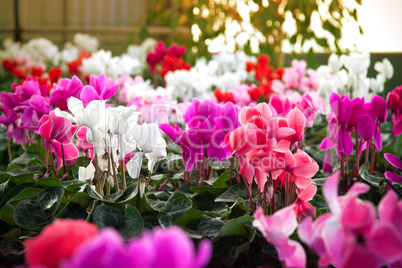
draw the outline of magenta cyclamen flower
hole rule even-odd
[[[63,111],[67,111],[68,109],[67,104],[70,97],[74,97],[79,98],[83,85],[81,81],[78,77],[74,76],[70,79],[66,78],[62,79],[56,84],[55,82],[54,86],[53,84],[54,90],[50,97],[50,104],[51,106],[56,105],[56,107]]]
[[[74,144],[72,143],[72,139],[77,128],[77,126],[73,126],[70,121],[61,117],[56,116],[54,111],[48,115],[43,116],[40,121],[41,126],[40,127],[39,132],[45,140],[45,147],[49,150],[53,151],[57,159],[57,168],[61,168],[63,157],[63,150],[64,152],[64,157],[65,161],[69,162],[74,161],[78,156],[78,151]]]
[[[110,86],[108,80],[106,76],[102,74],[97,77],[93,75],[90,76],[90,85],[84,86],[80,94],[80,98],[84,105],[85,108],[87,104],[93,100],[106,100],[113,96],[117,91],[119,87],[119,85],[117,84]]]
[[[285,265],[285,267],[306,267],[306,254],[301,244],[293,240],[289,239],[289,236],[293,234],[297,227],[297,220],[293,205],[284,208],[278,211],[271,216],[265,216],[262,208],[258,208],[254,214],[255,219],[253,222],[253,226],[261,232],[267,241],[275,247],[278,253],[279,260],[281,260]]]
[[[385,153],[384,156],[385,158],[390,164],[399,169],[402,170],[402,160],[396,156],[392,154],[388,153]],[[386,171],[383,175],[393,183],[402,183],[402,176],[390,171]]]
[[[240,108],[229,102],[222,106],[209,100],[203,101],[194,98],[191,106],[186,111],[184,118],[189,129],[184,131],[178,126],[171,126],[167,124],[161,124],[160,127],[173,141],[182,147],[183,153],[183,158],[187,171],[192,171],[195,162],[201,160],[205,154],[210,158],[220,161],[224,161],[231,156],[231,152],[226,146],[224,140],[227,133],[237,128],[240,124],[238,120],[238,116]]]
[[[80,268],[93,267],[106,268],[119,267],[142,268],[157,268],[162,267],[171,268],[198,268],[205,267],[209,262],[212,255],[212,247],[211,242],[203,239],[199,245],[198,252],[195,251],[194,246],[191,240],[184,231],[177,227],[172,227],[165,230],[157,228],[150,232],[146,233],[140,238],[125,244],[121,236],[113,229],[104,229],[100,235],[84,244],[75,252],[70,260],[64,262],[61,266],[63,268]]]

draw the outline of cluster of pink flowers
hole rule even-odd
[[[209,262],[212,256],[212,243],[207,240],[201,240],[197,252],[191,240],[183,230],[178,227],[171,227],[165,230],[158,228],[144,233],[140,238],[132,240],[126,243],[117,231],[107,228],[98,232],[98,228],[93,224],[81,220],[59,219],[49,225],[35,238],[28,239],[25,243],[25,257],[29,267],[65,268],[96,267],[109,268],[116,267],[145,268],[168,267],[197,268],[205,267]]]
[[[350,100],[349,95],[339,95],[333,92],[330,97],[330,104],[332,111],[327,117],[329,125],[329,136],[322,141],[320,148],[327,151],[326,164],[324,167],[324,172],[332,173],[331,162],[331,154],[330,149],[334,147],[341,162],[341,177],[345,178],[344,167],[348,165],[348,157],[353,151],[354,147],[351,135],[352,130],[355,132],[355,137],[356,161],[354,167],[354,174],[356,177],[359,173],[359,157],[365,149],[365,162],[368,162],[370,147],[372,151],[371,165],[370,172],[372,173],[374,165],[374,159],[375,149],[382,151],[381,124],[385,122],[387,117],[387,103],[383,98],[377,95],[373,95],[370,102],[365,102],[364,98],[355,98]],[[348,186],[344,186],[345,191]]]
[[[226,145],[240,164],[240,172],[247,180],[247,182],[250,186],[254,180],[258,186],[260,193],[268,189],[268,200],[275,199],[273,193],[279,184],[281,188],[285,187],[285,205],[287,206],[293,202],[296,191],[299,195],[297,200],[295,209],[300,220],[308,215],[315,216],[315,209],[307,202],[312,199],[316,192],[316,187],[312,185],[311,177],[318,171],[319,167],[315,161],[307,154],[299,148],[295,154],[291,150],[299,144],[304,138],[304,134],[306,123],[306,118],[302,112],[297,108],[293,108],[284,118],[274,116],[270,105],[264,103],[260,103],[254,107],[244,107],[240,112],[239,117],[241,126],[226,135],[225,140]]]
[[[313,221],[312,216],[304,219],[297,231],[300,240],[304,243],[319,256],[318,267],[325,267],[332,265],[339,267],[398,267],[402,265],[402,234],[400,226],[402,221],[402,201],[398,201],[397,195],[392,191],[388,192],[379,203],[377,211],[371,202],[360,199],[359,196],[369,191],[370,187],[366,184],[360,183],[355,183],[344,196],[338,196],[338,187],[339,173],[335,173],[328,178],[322,189],[331,211],[321,215]],[[296,215],[290,206],[280,210],[271,216],[264,216],[261,208],[256,211],[253,225],[260,230],[269,243],[276,247],[279,259],[288,267],[306,267],[306,254],[301,245],[296,241],[289,239],[297,227]]]
[[[173,104],[172,99],[172,89],[167,89],[160,87],[153,89],[149,81],[144,81],[143,76],[137,76],[133,79],[131,76],[125,75],[120,78],[120,83],[121,89],[118,97],[128,106],[136,105],[137,109],[136,109],[141,115],[140,122],[155,123],[161,124],[162,123],[169,123],[169,115],[175,107],[168,104]]]

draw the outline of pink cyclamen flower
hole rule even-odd
[[[317,191],[317,187],[314,185],[310,185],[310,186],[303,190],[298,191],[298,197],[295,202],[295,206],[294,209],[298,219],[300,221],[307,217],[315,217],[316,211],[316,210],[308,201],[312,200],[315,195]]]
[[[288,206],[276,212],[271,216],[265,216],[262,208],[258,208],[254,214],[255,219],[253,222],[253,226],[261,232],[267,241],[275,247],[278,253],[279,260],[280,260],[284,263],[286,267],[306,267],[306,254],[301,244],[293,240],[289,239],[289,236],[293,234],[297,227],[297,219],[293,206]]]
[[[70,121],[61,117],[56,116],[54,111],[49,114],[50,115],[45,115],[41,118],[39,132],[45,140],[45,147],[49,150],[53,151],[57,159],[57,164],[59,169],[62,165],[63,153],[64,150],[64,159],[69,162],[74,161],[78,156],[78,151],[76,147],[72,142],[73,137],[76,130],[78,126],[73,126]]]
[[[395,193],[391,191],[382,199],[378,208],[379,219],[376,218],[376,213],[374,205],[370,202],[359,199],[358,196],[369,191],[370,187],[366,184],[360,183],[355,183],[344,196],[338,196],[339,171],[329,177],[324,185],[323,190],[324,196],[327,201],[331,212],[320,216],[313,222],[311,217],[306,219],[301,223],[298,233],[300,239],[319,255],[318,267],[327,266],[331,264],[340,267],[356,267],[357,264],[363,267],[377,267],[398,265],[402,259],[402,235],[399,227],[402,219],[402,202],[397,203],[397,198]]]

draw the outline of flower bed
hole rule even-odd
[[[32,267],[267,267],[335,266],[340,267],[397,267],[402,265],[401,137],[402,89],[398,88],[387,94],[383,92],[385,82],[393,77],[393,67],[387,59],[373,65],[378,74],[375,78],[366,77],[370,61],[367,54],[331,55],[327,64],[315,70],[307,68],[306,62],[294,60],[289,68],[273,68],[267,55],[251,57],[243,53],[211,55],[211,60],[198,59],[193,67],[185,61],[186,47],[175,44],[168,47],[149,39],[139,46],[129,46],[124,55],[112,57],[110,52],[98,49],[98,41],[87,35],[78,35],[60,51],[47,39],[35,39],[23,45],[7,41],[0,57],[2,61],[0,107],[2,171],[0,175],[1,263],[6,266],[21,265]]]

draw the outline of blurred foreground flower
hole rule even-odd
[[[81,220],[57,220],[46,228],[38,237],[27,240],[26,245],[26,255],[27,264],[31,266],[59,267],[66,268],[95,267],[100,268],[123,267],[134,268],[138,267],[145,268],[167,267],[182,268],[198,268],[205,267],[209,262],[212,256],[212,243],[207,240],[202,240],[196,252],[191,240],[181,228],[171,227],[165,230],[157,228],[144,234],[141,238],[125,243],[122,237],[114,229],[106,228],[97,235],[97,230],[96,226]]]

